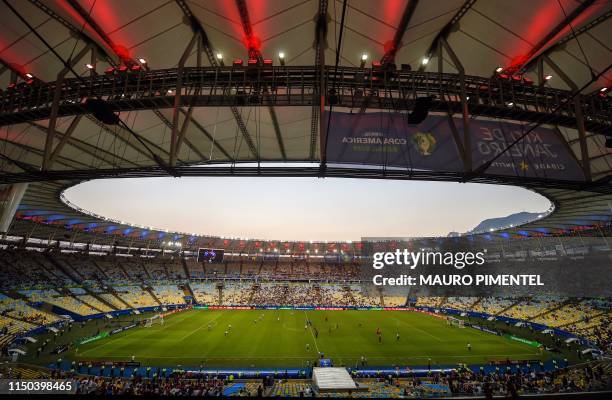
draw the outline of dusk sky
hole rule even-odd
[[[66,191],[67,198],[76,205],[102,215],[137,224],[175,231],[232,237],[289,240],[357,240],[365,236],[432,236],[445,235],[451,231],[464,232],[473,228],[484,219],[505,216],[519,211],[542,212],[549,208],[549,201],[536,193],[518,187],[455,183],[325,178],[242,178],[234,177],[208,178],[152,178],[99,180],[87,182]]]

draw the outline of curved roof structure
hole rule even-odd
[[[607,42],[612,30],[612,2],[599,0],[520,0],[509,3],[478,0],[450,0],[442,2],[407,0],[368,1],[364,0],[137,0],[126,3],[120,0],[4,1],[0,5],[2,26],[0,49],[0,184],[30,182],[19,216],[34,218],[71,231],[77,226],[96,235],[127,231],[142,240],[160,240],[165,235],[142,228],[133,233],[130,228],[70,209],[59,198],[63,189],[85,179],[132,176],[199,175],[346,176],[376,178],[452,180],[521,185],[539,191],[555,203],[554,214],[527,227],[537,232],[610,221],[612,157],[605,141],[610,140],[612,116],[607,88],[612,87],[611,52]],[[332,111],[360,114],[380,111],[402,113],[412,112],[420,97],[430,98],[429,112],[442,117],[451,116],[468,121],[519,121],[527,130],[545,127],[557,133],[585,175],[580,181],[542,176],[499,175],[488,170],[491,163],[474,164],[463,151],[463,170],[423,169],[416,166],[358,165],[328,159],[326,113]],[[13,226],[14,233],[29,234],[31,222],[21,219]],[[463,138],[453,131],[459,149]]]

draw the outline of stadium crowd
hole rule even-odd
[[[379,289],[350,280],[358,276],[358,265],[352,262],[342,263],[310,262],[306,260],[282,261],[230,261],[220,264],[204,264],[193,261],[168,258],[155,258],[143,259],[131,257],[101,256],[18,250],[0,250],[0,343],[10,342],[10,338],[38,327],[57,322],[60,318],[52,309],[65,310],[80,315],[107,313],[117,310],[178,304],[184,304],[192,299],[199,304],[227,306],[314,306],[391,307],[409,304],[428,307],[480,311],[496,316],[505,316],[564,329],[589,339],[607,353],[612,353],[610,322],[612,303],[607,299],[571,299],[541,295],[519,298],[435,297],[419,297],[411,300]]]
[[[363,377],[358,370],[353,371],[356,383],[362,390],[351,393],[351,397],[381,397],[450,396],[483,396],[488,399],[497,396],[516,398],[520,395],[532,394],[587,392],[609,390],[612,386],[612,365],[608,362],[598,362],[546,372],[540,371],[536,368],[513,372],[505,371],[503,365],[498,371],[486,374],[482,371],[477,372],[461,367],[448,373],[433,373],[426,377],[399,377],[395,375]],[[175,396],[220,396],[224,395],[268,397],[336,397],[340,394],[336,392],[318,393],[315,385],[308,379],[287,379],[281,375],[262,379],[241,380],[233,376],[206,376],[197,378],[184,371],[176,370],[168,378],[155,375],[148,377],[137,375],[125,377],[95,377],[54,370],[49,373],[37,371],[26,368],[15,368],[2,366],[0,370],[0,378],[70,378],[77,382],[77,393],[93,395],[152,395]]]

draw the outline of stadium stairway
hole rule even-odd
[[[185,283],[178,286],[183,292],[185,296],[189,296],[195,300],[196,298],[194,293],[190,285],[189,286],[189,282],[185,282]]]
[[[114,306],[114,305],[103,298],[96,293],[90,290],[87,286],[82,287],[84,288],[88,295],[89,295],[96,299],[103,304],[104,304],[112,310],[114,311],[118,310],[118,308]]]
[[[134,307],[122,298],[113,287],[109,286],[108,289],[108,293],[112,294],[119,302],[125,305],[125,308],[132,309],[130,308],[134,308]]]
[[[494,315],[505,315],[506,312],[519,304],[525,300],[527,299],[525,298],[519,298],[509,306],[503,309]]]
[[[481,303],[483,299],[482,297],[478,297],[476,301],[474,303],[470,305],[469,309],[472,310],[479,304]]]
[[[96,307],[90,303],[74,295],[71,291],[66,289],[67,288],[59,288],[55,290],[57,290],[62,294],[66,296],[70,296],[72,298],[76,301],[81,303],[94,310],[98,311],[99,313],[103,313],[103,311],[97,307]]]
[[[183,267],[185,274],[186,278],[189,279],[190,279],[190,274],[185,258],[181,257],[181,263]],[[189,288],[190,290],[191,292],[191,288]]]
[[[33,321],[28,321],[24,319],[14,316],[7,314],[3,315],[4,319],[5,318],[14,320],[27,323],[28,324],[34,325],[38,327],[43,326],[43,325]]]
[[[556,306],[546,310],[539,314],[535,315],[528,319],[528,321],[532,321],[536,319],[537,318],[544,316],[557,310],[569,304],[573,303],[577,300],[569,297],[568,299],[557,304]]]
[[[150,286],[142,285],[142,289],[144,290],[151,295],[151,296],[159,306],[161,306],[163,305]]]
[[[92,265],[96,267],[96,270],[100,272],[102,277],[107,280],[110,279],[110,278],[103,268],[97,263],[95,259],[92,259]]]
[[[44,255],[47,260],[56,268],[60,271],[67,277],[76,283],[82,283],[82,278],[79,278],[76,271],[69,271],[65,266],[60,263],[49,253],[45,251]],[[43,263],[39,263],[42,267],[46,269],[51,273],[57,275],[55,272],[47,268]]]

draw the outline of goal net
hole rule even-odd
[[[457,318],[449,316],[448,318],[447,316],[447,324],[453,326],[457,326],[461,328],[464,328],[465,326],[464,320]]]
[[[158,314],[152,317],[146,319],[145,322],[144,326],[148,328],[153,326],[154,324],[158,324],[162,325],[164,324],[164,320],[163,316]]]

